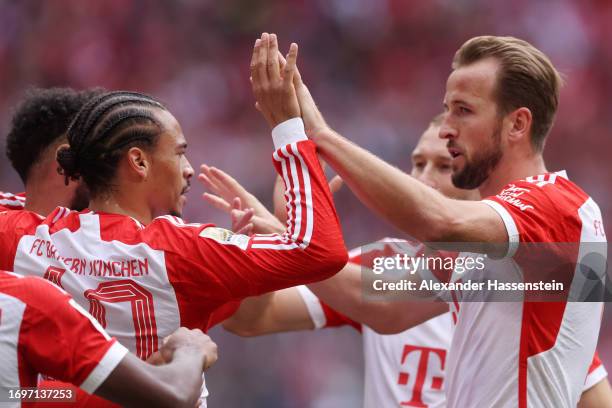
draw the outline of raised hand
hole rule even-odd
[[[255,42],[250,66],[252,87],[257,103],[257,107],[272,128],[281,123],[291,118],[300,117],[300,109],[293,81],[295,73],[298,50],[297,44],[292,43],[286,58],[287,62],[282,68],[278,56],[278,42],[275,34],[263,33],[260,39]]]
[[[266,208],[255,196],[250,193],[237,181],[228,174],[219,169],[203,164],[198,178],[211,193],[204,193],[203,198],[214,207],[230,215],[232,223],[232,230],[237,233],[248,235],[255,233],[265,234],[270,233],[281,233],[285,231],[285,226],[269,212]]]

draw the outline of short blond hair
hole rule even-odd
[[[552,126],[559,102],[559,90],[563,83],[562,77],[545,54],[527,42],[513,37],[479,36],[471,39],[464,43],[455,54],[452,64],[453,69],[468,65],[487,58],[493,58],[499,62],[500,66],[498,73],[495,96],[498,105],[499,113],[504,115],[518,108],[525,107],[531,111],[532,115],[531,141],[536,151],[540,152],[544,149],[545,140]]]

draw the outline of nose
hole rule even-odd
[[[453,125],[449,118],[450,115],[448,113],[444,115],[443,123],[440,126],[439,134],[439,138],[448,140],[455,139],[457,136],[457,131],[455,127]]]
[[[190,163],[186,158],[185,160],[186,162],[184,167],[183,168],[183,177],[188,180],[193,177],[195,173],[193,168]]]

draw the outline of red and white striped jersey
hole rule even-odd
[[[24,209],[25,205],[25,199],[26,201],[25,193],[14,194],[0,191],[0,211],[11,210],[20,210]]]
[[[369,408],[406,406],[434,408],[445,408],[444,382],[446,359],[452,336],[452,324],[449,312],[445,313],[401,333],[393,335],[380,335],[370,328],[352,320],[321,301],[305,286],[300,286],[299,289],[316,328],[350,325],[362,333],[365,366],[364,385],[364,407]],[[349,261],[370,267],[374,257],[391,257],[397,254],[415,255],[422,250],[422,246],[416,242],[387,238],[349,252]]]
[[[290,286],[326,279],[345,266],[347,255],[331,196],[312,141],[295,138],[279,148],[273,154],[275,167],[285,181],[288,213],[287,230],[284,234],[255,235],[248,237],[206,224],[187,224],[177,217],[165,216],[157,218],[145,226],[128,216],[87,211],[76,213],[60,207],[43,220],[38,215],[25,211],[0,212],[0,236],[6,244],[0,248],[0,265],[48,279],[65,289],[102,324],[104,328],[143,360],[158,349],[160,340],[182,326],[206,330],[233,313],[243,298]]]
[[[4,393],[10,387],[36,387],[38,374],[46,374],[78,386],[92,394],[106,379],[127,353],[127,349],[115,340],[110,338],[95,320],[77,304],[67,293],[46,281],[35,277],[23,277],[16,274],[0,271],[0,359],[1,363],[0,376],[0,393]]]
[[[159,339],[169,335],[181,326],[206,330],[232,313],[242,298],[302,283],[320,280],[336,273],[346,262],[346,252],[331,197],[312,142],[302,141],[284,146],[275,152],[275,163],[288,188],[288,231],[283,234],[243,236],[206,224],[188,224],[176,217],[162,216],[145,226],[128,216],[87,211],[78,213],[59,207],[45,219],[31,212],[15,211],[0,213],[0,235],[6,244],[0,250],[0,264],[8,269],[45,277],[66,290],[124,345],[144,359],[157,349]]]
[[[476,296],[481,300],[481,293],[458,291],[456,301],[450,303],[451,311],[457,315],[457,322],[449,354],[446,386],[448,405],[455,407],[575,407],[583,389],[587,372],[595,351],[601,320],[602,302],[533,302],[525,299],[527,292],[523,292],[523,301],[507,302],[489,302],[475,301],[469,297]],[[524,273],[530,271],[530,253],[527,243],[575,243],[575,250],[568,250],[554,256],[563,257],[565,269],[558,274],[568,273],[570,292],[584,275],[576,272],[576,264],[594,247],[585,243],[598,243],[605,246],[606,240],[600,211],[593,199],[567,179],[565,171],[532,177],[509,184],[498,194],[483,201],[496,211],[504,222],[509,238],[509,254]],[[477,271],[470,271],[461,275],[455,271],[451,280],[468,279],[485,280]],[[604,276],[605,263],[592,266],[593,270]],[[606,253],[597,253],[600,259],[605,259]]]

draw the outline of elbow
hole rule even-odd
[[[341,247],[333,250],[328,250],[324,255],[320,257],[320,264],[322,272],[318,280],[322,280],[330,278],[336,274],[345,267],[349,259],[348,254],[347,248],[343,244],[337,247]]]
[[[245,324],[236,322],[231,319],[228,319],[222,323],[222,327],[227,331],[235,335],[242,337],[256,337],[265,334],[254,325]]]
[[[198,401],[201,395],[186,395],[182,392],[178,391],[169,402],[172,405],[166,405],[169,407],[192,408],[198,406],[199,406]]]

